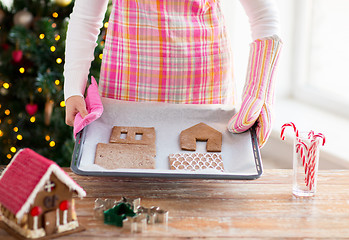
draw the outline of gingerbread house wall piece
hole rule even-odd
[[[121,169],[119,168],[128,169],[155,169],[156,145],[156,137],[155,128],[151,127],[136,127],[118,126],[114,126],[110,138],[109,143],[98,143],[97,145],[95,159],[95,164],[107,169]]]
[[[84,197],[86,194],[84,190],[61,169],[57,164],[50,160],[29,149],[23,149],[17,153],[0,177],[0,202],[3,221],[11,228],[23,236],[29,238],[36,238],[50,235],[54,233],[68,231],[79,227],[74,209],[74,202],[72,198],[73,192],[77,193],[79,197]]]
[[[183,130],[180,134],[180,145],[182,150],[196,151],[196,141],[207,141],[207,143],[206,148],[208,152],[221,152],[222,142],[222,133],[204,123],[199,123],[187,129]]]
[[[132,127],[118,126],[114,126],[110,137],[110,143],[116,143],[123,144],[121,143],[129,144],[150,145],[155,145],[155,129],[152,127],[147,128],[145,127]]]

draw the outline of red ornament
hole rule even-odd
[[[61,211],[68,210],[69,206],[69,202],[66,200],[65,200],[61,202],[59,206],[59,208]]]
[[[32,104],[30,103],[26,105],[25,108],[26,112],[31,116],[35,114],[36,113],[38,109],[38,105],[36,104]]]
[[[14,50],[12,53],[12,55],[13,61],[17,63],[21,61],[23,56],[23,52],[20,50]]]
[[[42,209],[38,206],[36,206],[32,208],[30,212],[31,216],[34,216],[32,217],[40,215],[42,213]]]

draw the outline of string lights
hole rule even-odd
[[[30,142],[35,142],[35,148],[49,148],[48,157],[63,159],[66,153],[63,154],[62,147],[71,145],[75,142],[68,137],[71,130],[69,127],[61,127],[61,124],[56,124],[57,121],[65,121],[59,118],[66,105],[61,96],[63,81],[62,66],[64,62],[63,50],[66,34],[67,19],[72,9],[68,9],[59,12],[56,7],[50,11],[46,11],[45,16],[33,16],[37,25],[37,29],[29,27],[17,33],[14,28],[12,39],[4,45],[1,40],[0,62],[9,64],[3,67],[6,71],[2,72],[2,78],[0,81],[0,94],[4,97],[4,101],[0,100],[0,112],[3,116],[0,120],[0,137],[1,141],[0,164],[7,164],[7,159],[11,159],[18,152],[20,148],[29,147],[33,147]],[[98,39],[99,43],[98,50],[103,50],[105,36]],[[95,58],[98,62],[104,57],[100,51],[96,51]],[[16,102],[16,94],[17,88],[23,98],[20,103]],[[35,112],[27,110],[27,105],[35,105],[37,108]],[[35,50],[40,49],[40,55],[34,56],[32,48]],[[8,106],[7,98],[11,100],[14,95],[13,105]],[[13,57],[8,61],[3,61],[2,56]],[[51,112],[49,107],[46,107],[46,103],[52,101],[52,103]],[[108,28],[108,22],[104,22],[103,28]],[[61,129],[58,131],[54,130],[58,125]],[[17,9],[13,8],[11,12],[16,13]],[[13,54],[19,52],[22,54],[19,59],[19,54]],[[96,72],[100,69],[94,66]],[[51,5],[47,5],[46,8],[48,10]],[[9,54],[3,55],[7,50]],[[46,131],[50,128],[50,134]],[[47,62],[46,59],[53,59]],[[101,33],[105,34],[106,30]],[[11,27],[7,30],[12,30]],[[44,64],[40,61],[45,61]],[[46,121],[47,118],[51,120]],[[40,2],[40,0],[34,0]]]
[[[3,82],[3,88],[8,89],[10,86],[10,84],[5,82],[4,84]]]
[[[49,146],[51,147],[53,147],[57,144],[53,141],[50,141]]]

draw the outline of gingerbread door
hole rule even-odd
[[[44,214],[44,226],[46,234],[47,235],[53,234],[56,230],[56,210],[52,210],[54,211],[50,211]]]

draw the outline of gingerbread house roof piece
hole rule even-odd
[[[18,219],[22,218],[23,214],[29,211],[30,206],[33,202],[38,192],[43,189],[44,185],[49,179],[53,172],[57,178],[71,190],[76,192],[80,198],[81,197],[87,196],[84,190],[65,172],[54,162],[44,157],[30,149],[23,149],[17,152],[17,153],[2,174],[0,178],[0,203],[14,214],[15,214]]]

